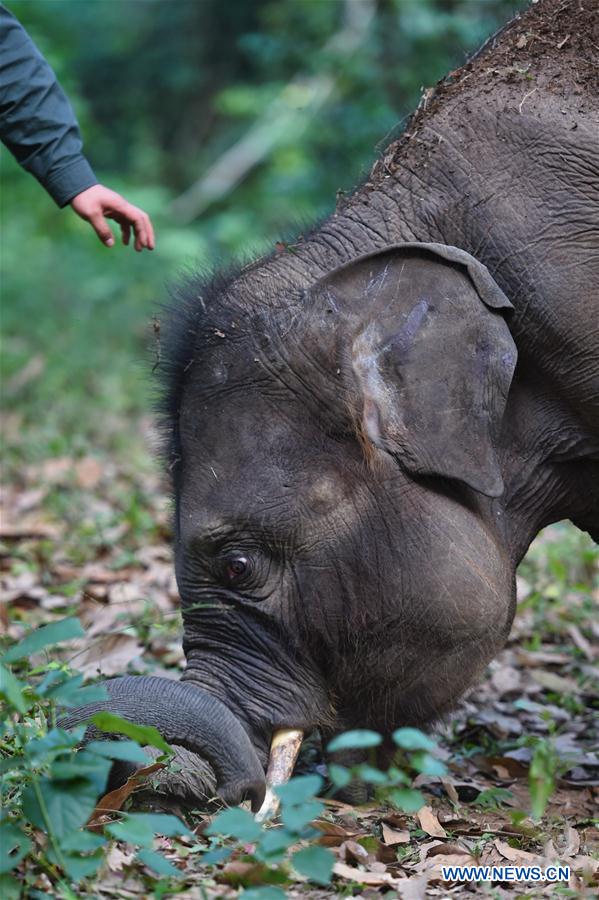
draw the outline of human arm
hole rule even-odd
[[[0,4],[0,30],[2,37],[0,60],[0,137],[10,151],[24,168],[36,177],[60,207],[64,207],[77,194],[97,183],[94,172],[82,153],[82,141],[73,109],[57,81],[53,71],[19,22],[4,6]]]
[[[100,184],[82,151],[82,141],[75,114],[52,69],[16,18],[0,3],[0,138],[21,165],[35,176],[61,208],[70,203],[76,213],[89,222],[105,245],[112,246],[114,240],[105,217],[114,218],[121,227],[124,243],[128,244],[131,228],[135,231],[135,248],[154,248],[154,237],[149,217],[118,194]]]

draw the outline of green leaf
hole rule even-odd
[[[47,691],[47,698],[53,700],[62,707],[70,708],[83,706],[89,703],[103,702],[109,699],[109,695],[105,686],[101,684],[82,686],[81,682],[84,676],[75,676],[63,684],[53,687]]]
[[[61,853],[61,859],[64,864],[64,869],[71,880],[78,882],[95,874],[104,861],[105,858],[103,849],[99,849],[95,852],[87,855],[81,855],[77,853]],[[60,862],[53,848],[49,848],[48,853],[48,857],[53,864],[60,865]]]
[[[63,684],[68,678],[67,674],[62,670],[58,668],[52,668],[47,671],[45,676],[41,682],[36,686],[36,694],[39,696],[46,696],[48,690],[58,683]],[[82,683],[83,678],[82,674],[81,675],[76,676]]]
[[[193,836],[185,824],[176,815],[157,813],[136,813],[129,816],[135,816],[136,819],[142,820],[146,823],[153,829],[154,833],[168,837],[183,836]]]
[[[291,863],[298,873],[305,876],[311,881],[321,885],[325,885],[329,884],[331,879],[334,861],[334,857],[330,850],[320,846],[312,846],[298,851],[292,856]]]
[[[393,785],[401,784],[404,785],[409,785],[411,780],[406,773],[395,766],[391,766],[387,773],[387,777],[390,784]]]
[[[31,846],[31,840],[18,828],[10,822],[5,821],[0,826],[0,873],[9,873],[26,856]]]
[[[72,639],[84,636],[85,632],[78,619],[73,617],[57,621],[37,629],[29,634],[16,645],[9,649],[2,659],[3,663],[10,663],[39,652],[47,646]]]
[[[248,889],[243,891],[239,894],[239,898],[245,900],[286,900],[286,893],[279,888],[271,886],[263,886]]]
[[[263,886],[248,889],[243,891],[239,894],[239,898],[245,900],[286,900],[286,893],[279,888],[271,886]]]
[[[74,751],[77,746],[82,740],[86,730],[84,725],[78,726],[71,731],[67,731],[59,728],[53,728],[45,736],[30,741],[25,747],[25,752],[28,758],[33,761],[39,760],[45,762],[47,761],[46,757],[51,757],[59,755],[68,751]]]
[[[502,805],[507,804],[514,799],[513,793],[507,789],[499,788],[490,788],[480,792],[476,799],[476,805],[486,809],[500,809]]]
[[[217,865],[229,858],[232,854],[233,848],[223,847],[221,848],[211,849],[202,854],[201,859],[201,865]]]
[[[380,847],[380,843],[378,838],[373,835],[367,835],[367,836],[356,838],[358,844],[361,846],[374,856],[376,856],[378,852]]]
[[[416,790],[405,788],[395,788],[389,791],[388,797],[391,803],[407,814],[416,812],[425,805],[425,799],[421,792]]]
[[[21,897],[22,883],[20,879],[18,880],[12,876],[7,874],[0,874],[0,896],[5,900],[17,900]]]
[[[256,855],[263,860],[271,862],[280,861],[284,856],[286,851],[291,845],[297,841],[297,835],[289,832],[286,828],[269,828],[263,830]]]
[[[315,800],[295,805],[283,805],[281,814],[281,818],[285,826],[293,831],[298,832],[313,820],[323,813],[324,807],[322,803]]]
[[[443,762],[433,757],[428,752],[419,752],[410,757],[410,765],[419,772],[427,775],[436,776],[442,776],[447,774],[447,769]]]
[[[137,743],[127,740],[118,740],[114,741],[106,740],[90,741],[85,748],[87,752],[111,759],[123,760],[146,765],[150,764],[151,760],[144,752]]]
[[[95,807],[98,794],[97,786],[87,778],[83,778],[61,781],[45,777],[38,780],[38,786],[52,832],[58,840],[84,825]],[[32,824],[47,833],[48,826],[33,783],[23,790],[22,801],[22,808],[25,815]]]
[[[407,750],[423,750],[428,751],[436,749],[435,741],[418,729],[410,727],[404,727],[395,731],[392,736],[396,745],[402,749]]]
[[[190,830],[175,816],[166,814],[150,813],[131,813],[123,821],[106,825],[106,830],[117,839],[127,841],[134,844],[151,847],[153,842],[154,835],[159,834],[169,837],[184,835],[190,836]]]
[[[71,758],[64,761],[60,759],[53,762],[50,770],[50,774],[53,780],[62,781],[85,778],[91,782],[99,795],[103,792],[106,786],[111,767],[111,761],[94,755],[84,750],[73,754]]]
[[[9,704],[22,714],[26,713],[29,705],[24,697],[22,692],[25,687],[10,671],[0,664],[0,694],[5,700]]]
[[[363,782],[378,785],[383,785],[388,783],[388,774],[367,764],[363,764],[355,767],[354,771],[355,775]]]
[[[322,777],[318,775],[307,775],[292,778],[287,784],[277,786],[273,789],[277,795],[281,800],[283,804],[297,804],[313,798],[321,789],[324,783]]]
[[[352,773],[346,768],[333,763],[328,764],[328,775],[330,780],[335,787],[340,788],[347,786],[352,781]]]
[[[528,777],[531,800],[531,811],[533,819],[540,820],[544,814],[548,801],[555,789],[555,778],[557,766],[557,757],[553,746],[547,741],[540,739],[534,750],[529,769]]]
[[[176,877],[183,878],[185,873],[170,863],[164,856],[159,853],[149,849],[142,849],[136,854],[139,860],[159,876]]]
[[[130,815],[122,821],[106,825],[105,830],[111,835],[118,840],[128,842],[132,844],[151,848],[154,840],[154,830],[145,822],[140,820],[134,815]]]
[[[60,845],[62,851],[73,852],[81,852],[81,853],[94,851],[106,845],[107,841],[102,835],[96,834],[86,830],[78,830],[63,838]]]
[[[136,741],[143,746],[150,745],[172,756],[173,751],[157,729],[153,726],[138,725],[112,713],[103,711],[95,714],[89,720],[101,730],[110,733],[122,734]]]
[[[218,835],[229,835],[241,841],[254,841],[260,838],[262,831],[261,827],[249,812],[240,808],[231,808],[225,810],[217,815],[206,830],[205,834]]]
[[[365,729],[356,729],[337,736],[330,741],[327,748],[329,752],[333,752],[348,749],[361,749],[372,748],[378,746],[382,743],[382,736],[376,732]]]

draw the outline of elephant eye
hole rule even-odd
[[[251,572],[251,562],[247,556],[234,554],[236,555],[227,556],[224,560],[224,574],[227,581],[231,584],[236,584],[248,577]]]

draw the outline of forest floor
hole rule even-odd
[[[326,799],[326,811],[316,824],[321,843],[335,852],[334,882],[319,889],[287,870],[286,896],[422,897],[595,896],[599,882],[599,728],[598,701],[599,617],[598,548],[573,527],[562,523],[546,530],[533,545],[518,574],[518,613],[506,648],[490,666],[483,681],[437,731],[439,753],[449,770],[445,777],[419,775],[415,782],[427,798],[426,806],[413,816],[379,803],[357,808]],[[15,641],[31,628],[76,614],[86,629],[86,638],[73,650],[72,665],[90,677],[143,672],[173,675],[183,666],[179,604],[169,544],[169,501],[152,465],[120,464],[95,456],[51,458],[12,471],[2,489],[0,629]],[[242,888],[261,883],[264,874],[238,856],[214,866],[201,866],[184,839],[157,838],[157,845],[181,871],[182,881],[154,880],[128,845],[112,842],[103,867],[82,896],[105,898],[150,896],[235,897]],[[570,884],[464,884],[441,881],[441,865],[485,865],[570,865]],[[531,817],[532,794],[549,796],[546,811],[538,822]],[[41,868],[36,882],[40,895],[57,896]],[[200,814],[191,822],[201,843],[207,819]],[[251,896],[268,897],[268,888]]]

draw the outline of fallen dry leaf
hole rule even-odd
[[[533,679],[542,687],[550,691],[560,694],[566,694],[568,695],[580,693],[580,689],[576,681],[571,678],[562,676],[546,670],[535,670],[531,673]]]
[[[574,828],[569,825],[566,825],[563,833],[560,837],[557,843],[560,857],[565,857],[576,856],[580,848],[580,835]]]
[[[410,832],[407,830],[397,830],[391,827],[384,822],[382,824],[382,830],[383,842],[388,846],[393,846],[404,843],[410,843]]]
[[[519,862],[523,863],[528,862],[538,862],[540,858],[538,854],[535,854],[515,848],[511,847],[508,843],[504,842],[499,839],[495,839],[493,843],[496,848],[502,856],[512,862]]]
[[[124,851],[115,843],[109,850],[106,856],[106,864],[109,869],[114,872],[121,872],[125,866],[131,865],[135,857],[135,849],[128,852]]]
[[[56,484],[62,482],[70,476],[73,470],[74,460],[72,457],[50,457],[38,465],[29,466],[26,472],[29,479],[35,481],[39,480],[44,484]]]
[[[441,783],[444,789],[446,794],[451,801],[457,805],[460,801],[459,800],[459,796],[456,787],[452,778],[448,776],[441,777]]]
[[[419,861],[424,862],[432,848],[438,847],[443,845],[443,841],[437,839],[432,841],[428,841],[424,843],[420,843],[418,846]]]
[[[459,854],[450,854],[445,856],[440,860],[436,858],[428,859],[423,863],[421,867],[428,875],[429,882],[441,881],[445,886],[447,883],[443,876],[443,868],[449,866],[460,866],[475,865],[476,861],[471,855],[461,853]]]
[[[590,877],[599,871],[599,859],[586,855],[581,855],[572,860],[571,865],[576,872],[586,874]]]
[[[99,460],[91,456],[87,456],[78,460],[75,464],[74,469],[76,482],[79,487],[86,490],[94,489],[98,485],[102,478],[104,469]]]
[[[240,860],[233,860],[225,865],[222,871],[215,875],[215,880],[219,883],[230,884],[236,886],[258,885],[263,883],[265,874],[268,872],[268,868],[265,864],[258,862],[248,862]]]
[[[104,795],[98,802],[87,824],[87,829],[94,830],[103,825],[108,813],[119,811],[125,801],[137,787],[141,785],[147,777],[165,767],[164,763],[153,763],[139,769],[127,779],[126,783],[118,788]]]
[[[101,674],[106,676],[124,674],[129,663],[141,656],[143,649],[137,638],[131,635],[118,633],[102,635],[90,642],[82,653],[76,656],[75,663],[78,669],[86,675],[91,677]]]
[[[500,666],[492,673],[491,682],[493,687],[499,696],[509,693],[519,691],[521,684],[521,675],[520,671],[512,666]]]
[[[429,880],[428,873],[425,873],[396,881],[395,887],[402,900],[426,900],[427,894],[427,887]]]
[[[595,650],[576,625],[572,624],[568,624],[567,629],[573,641],[580,651],[585,655],[586,659],[592,662],[595,657]]]
[[[132,567],[113,569],[108,568],[98,563],[90,563],[85,566],[80,574],[86,581],[97,584],[112,584],[128,580],[132,580],[137,570]]]
[[[46,521],[32,520],[28,520],[17,524],[6,521],[0,521],[0,539],[8,541],[18,541],[27,539],[42,540],[58,538],[60,535],[60,528]]]
[[[23,367],[11,376],[4,385],[4,392],[6,396],[12,396],[17,393],[24,387],[41,376],[45,369],[46,365],[46,360],[44,356],[40,354],[34,354]]]
[[[353,839],[362,834],[366,834],[365,830],[356,830],[350,831],[345,827],[328,821],[323,819],[312,821],[312,827],[321,832],[322,836],[318,839],[318,843],[323,846],[332,847],[338,847],[348,839]]]
[[[415,814],[420,826],[425,833],[433,837],[447,837],[447,833],[443,827],[439,822],[436,813],[428,806],[424,806]]]
[[[502,781],[518,779],[527,777],[528,771],[528,767],[518,760],[508,756],[501,757],[489,757],[487,761],[491,768]]]
[[[441,855],[444,856],[453,856],[463,854],[470,856],[470,851],[455,843],[437,843],[429,849],[426,858],[429,859],[432,857]]]
[[[529,651],[517,646],[515,652],[518,663],[522,666],[533,668],[538,667],[542,668],[546,665],[555,665],[557,666],[571,662],[571,658],[568,654],[555,652],[549,650]]]
[[[366,865],[369,865],[375,860],[364,847],[356,841],[346,840],[339,846],[339,856],[342,861],[352,861]]]
[[[373,885],[394,884],[396,880],[387,872],[380,872],[364,871],[347,865],[341,862],[337,862],[333,867],[333,873],[339,877],[347,880],[361,884]]]
[[[384,815],[383,821],[392,827],[401,830],[408,829],[411,820],[407,815],[394,812],[389,812]]]

